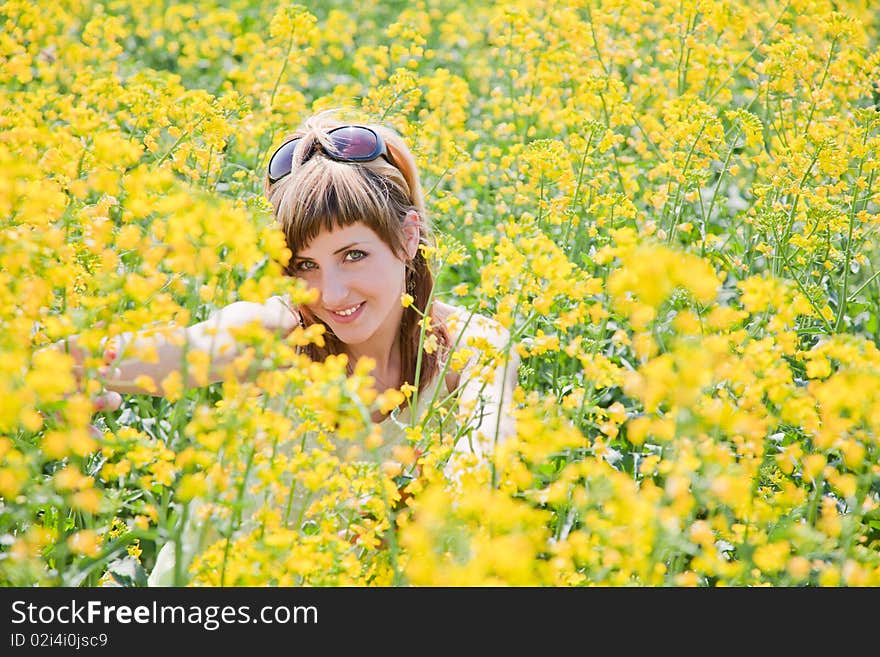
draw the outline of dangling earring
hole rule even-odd
[[[415,270],[407,268],[405,275],[405,284],[406,292],[411,295],[414,293],[416,285],[415,284]],[[412,265],[414,259],[410,259],[406,261],[408,265]]]

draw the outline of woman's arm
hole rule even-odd
[[[187,353],[199,351],[208,355],[207,381],[188,372],[185,388],[223,381],[228,367],[242,352],[232,333],[234,329],[258,321],[267,330],[276,332],[283,338],[299,324],[299,314],[282,297],[272,297],[264,304],[249,302],[235,302],[220,309],[204,321],[187,327],[168,325],[158,328],[126,333],[109,339],[105,345],[104,360],[111,364],[103,383],[107,390],[128,394],[163,395],[161,382],[174,371],[182,371]],[[81,358],[75,357],[81,368]]]
[[[459,416],[469,420],[472,428],[471,434],[460,439],[453,448],[456,454],[474,453],[481,459],[490,457],[496,447],[514,436],[516,431],[515,419],[510,411],[517,382],[520,357],[510,339],[509,331],[493,320],[481,315],[475,315],[461,337],[459,348],[469,348],[475,352],[463,367],[459,378]]]

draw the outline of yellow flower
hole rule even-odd
[[[101,495],[95,488],[89,488],[77,492],[72,495],[70,499],[70,503],[73,508],[89,513],[96,514],[100,511],[101,503]]]
[[[192,350],[187,353],[186,358],[188,369],[188,373],[195,381],[198,385],[203,386],[208,384],[209,369],[211,357],[205,350]]]
[[[135,385],[147,391],[152,394],[156,393],[158,389],[152,377],[144,374],[136,377],[134,381]]]
[[[383,413],[388,413],[405,401],[406,397],[400,390],[389,388],[378,396],[376,400],[380,411]]]
[[[766,573],[774,573],[781,570],[785,567],[791,547],[787,541],[780,541],[760,546],[755,550],[753,557],[754,562],[760,569]]]
[[[365,441],[365,447],[370,450],[376,449],[383,444],[383,437],[381,427],[375,423],[370,431],[370,433]]]
[[[821,454],[810,454],[802,458],[804,476],[810,480],[815,481],[817,477],[825,467],[827,460],[825,456]]]
[[[430,354],[435,352],[438,349],[439,343],[436,335],[432,333],[424,340],[423,347],[426,353]]]
[[[176,487],[176,498],[182,502],[188,502],[194,498],[205,494],[208,490],[208,485],[205,473],[201,472],[189,474],[182,476]]]
[[[97,532],[93,530],[80,530],[69,537],[67,542],[68,546],[73,553],[79,556],[96,557],[100,552],[100,547],[101,541]]]
[[[417,456],[414,448],[410,445],[396,445],[392,450],[392,455],[394,459],[404,465],[409,466],[414,464]]]
[[[809,577],[811,570],[811,566],[809,560],[802,556],[796,555],[791,558],[786,565],[786,569],[789,575],[797,582],[803,582]]]
[[[179,400],[183,394],[183,382],[181,373],[176,370],[168,374],[161,382],[161,386],[164,396],[172,402]]]

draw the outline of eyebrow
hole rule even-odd
[[[345,246],[338,249],[334,251],[334,255],[342,252],[347,250],[356,245],[366,243],[361,241],[358,241]],[[297,260],[311,260],[311,258],[297,256]]]

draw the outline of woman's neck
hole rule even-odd
[[[349,357],[349,368],[352,372],[355,365],[361,357],[368,357],[376,362],[370,374],[376,381],[376,386],[380,391],[390,387],[397,388],[402,374],[401,367],[400,346],[396,341],[391,347],[378,350],[360,349],[353,347],[347,349]]]
[[[399,341],[399,334],[403,311],[401,306],[399,316],[393,317],[367,342],[359,344],[346,345],[345,350],[349,357],[349,362],[352,369],[359,359],[367,356],[376,362],[371,375],[376,379],[377,386],[383,385],[387,387],[399,387],[399,380],[402,374],[401,367],[401,349]]]

